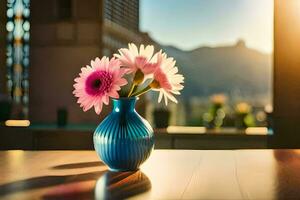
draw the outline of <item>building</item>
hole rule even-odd
[[[103,9],[104,14],[103,15],[103,53],[106,55],[110,55],[114,52],[121,47],[127,46],[128,41],[133,41],[136,43],[141,43],[142,39],[141,35],[139,31],[139,0],[104,0]]]
[[[45,1],[35,0],[30,0],[30,53],[29,76],[30,89],[29,94],[29,118],[32,122],[39,123],[52,123],[56,121],[58,110],[65,110],[68,114],[68,121],[71,123],[87,123],[96,124],[99,120],[99,116],[95,115],[94,111],[89,111],[84,114],[77,104],[76,99],[72,93],[73,89],[74,79],[80,71],[80,68],[88,64],[91,59],[105,55],[110,55],[118,48],[126,46],[128,42],[141,43],[141,37],[139,34],[139,0],[128,0],[124,1],[118,0],[49,0]],[[4,46],[3,41],[0,41],[0,48]],[[0,79],[2,86],[5,79],[5,78]],[[1,22],[5,21],[4,18],[0,18]],[[100,118],[104,118],[105,114],[102,114]],[[109,107],[103,110],[108,112]],[[1,8],[4,6],[1,0]]]

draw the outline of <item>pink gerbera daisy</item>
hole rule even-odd
[[[178,73],[178,69],[175,65],[175,60],[170,57],[168,59],[166,54],[159,51],[155,56],[156,61],[157,59],[157,64],[158,66],[156,70],[153,75],[153,80],[151,84],[150,83],[151,88],[155,91],[159,91],[159,95],[158,102],[161,102],[163,96],[165,102],[166,106],[169,98],[173,102],[177,103],[177,102],[176,98],[172,95],[174,94],[178,95],[180,90],[182,90],[184,86],[181,84],[185,81],[183,75],[179,74]]]
[[[157,65],[153,62],[152,57],[153,57],[154,47],[151,45],[144,47],[144,45],[140,45],[139,51],[135,44],[131,43],[132,44],[128,44],[128,50],[127,48],[123,48],[119,49],[119,54],[114,54],[114,56],[120,60],[122,65],[123,66],[127,68],[127,74],[131,73],[135,74],[135,78],[136,84],[140,83],[144,80],[145,76],[150,75],[156,70]]]
[[[78,98],[78,102],[85,112],[94,106],[95,112],[99,115],[102,109],[103,103],[107,105],[109,104],[109,97],[117,98],[119,97],[118,90],[120,90],[122,86],[126,85],[127,81],[122,77],[125,73],[125,69],[120,68],[121,63],[116,59],[112,58],[110,61],[106,56],[101,59],[97,58],[91,61],[91,66],[88,66],[81,68],[81,72],[78,77],[74,79],[75,81],[73,94]]]

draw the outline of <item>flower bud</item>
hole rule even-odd
[[[154,80],[150,83],[150,87],[152,88],[159,89],[160,87],[160,85],[158,81]]]
[[[144,79],[144,75],[142,71],[141,70],[137,70],[135,74],[134,79],[133,81],[135,85],[138,85],[142,83]]]

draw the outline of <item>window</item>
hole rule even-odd
[[[21,119],[28,118],[28,109],[29,77],[29,54],[30,24],[29,20],[30,12],[29,5],[30,7],[30,0],[17,0],[13,1],[7,0],[7,21],[6,25],[7,35],[6,59],[7,75],[7,89],[12,100],[14,105],[14,109],[12,112],[13,118],[17,119]]]
[[[154,1],[140,0],[140,30],[149,33],[151,39],[170,56],[175,58],[180,70],[185,76],[185,87],[180,98],[179,104],[170,106],[169,111],[171,112],[169,123],[173,125],[205,126],[210,128],[221,127],[235,127],[242,128],[250,126],[270,126],[270,114],[272,110],[272,78],[273,30],[273,0],[226,0],[225,4],[223,0],[190,0],[186,1],[174,0]],[[151,106],[160,113],[164,109],[155,104]],[[157,96],[151,98],[157,99]]]

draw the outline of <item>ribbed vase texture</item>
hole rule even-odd
[[[137,170],[142,163],[149,157],[154,145],[154,141],[153,130],[149,123],[136,112],[135,107],[137,98],[133,97],[134,98],[127,98],[113,99],[113,110],[98,126],[94,133],[94,146],[97,153],[103,162],[113,171],[128,171]]]

